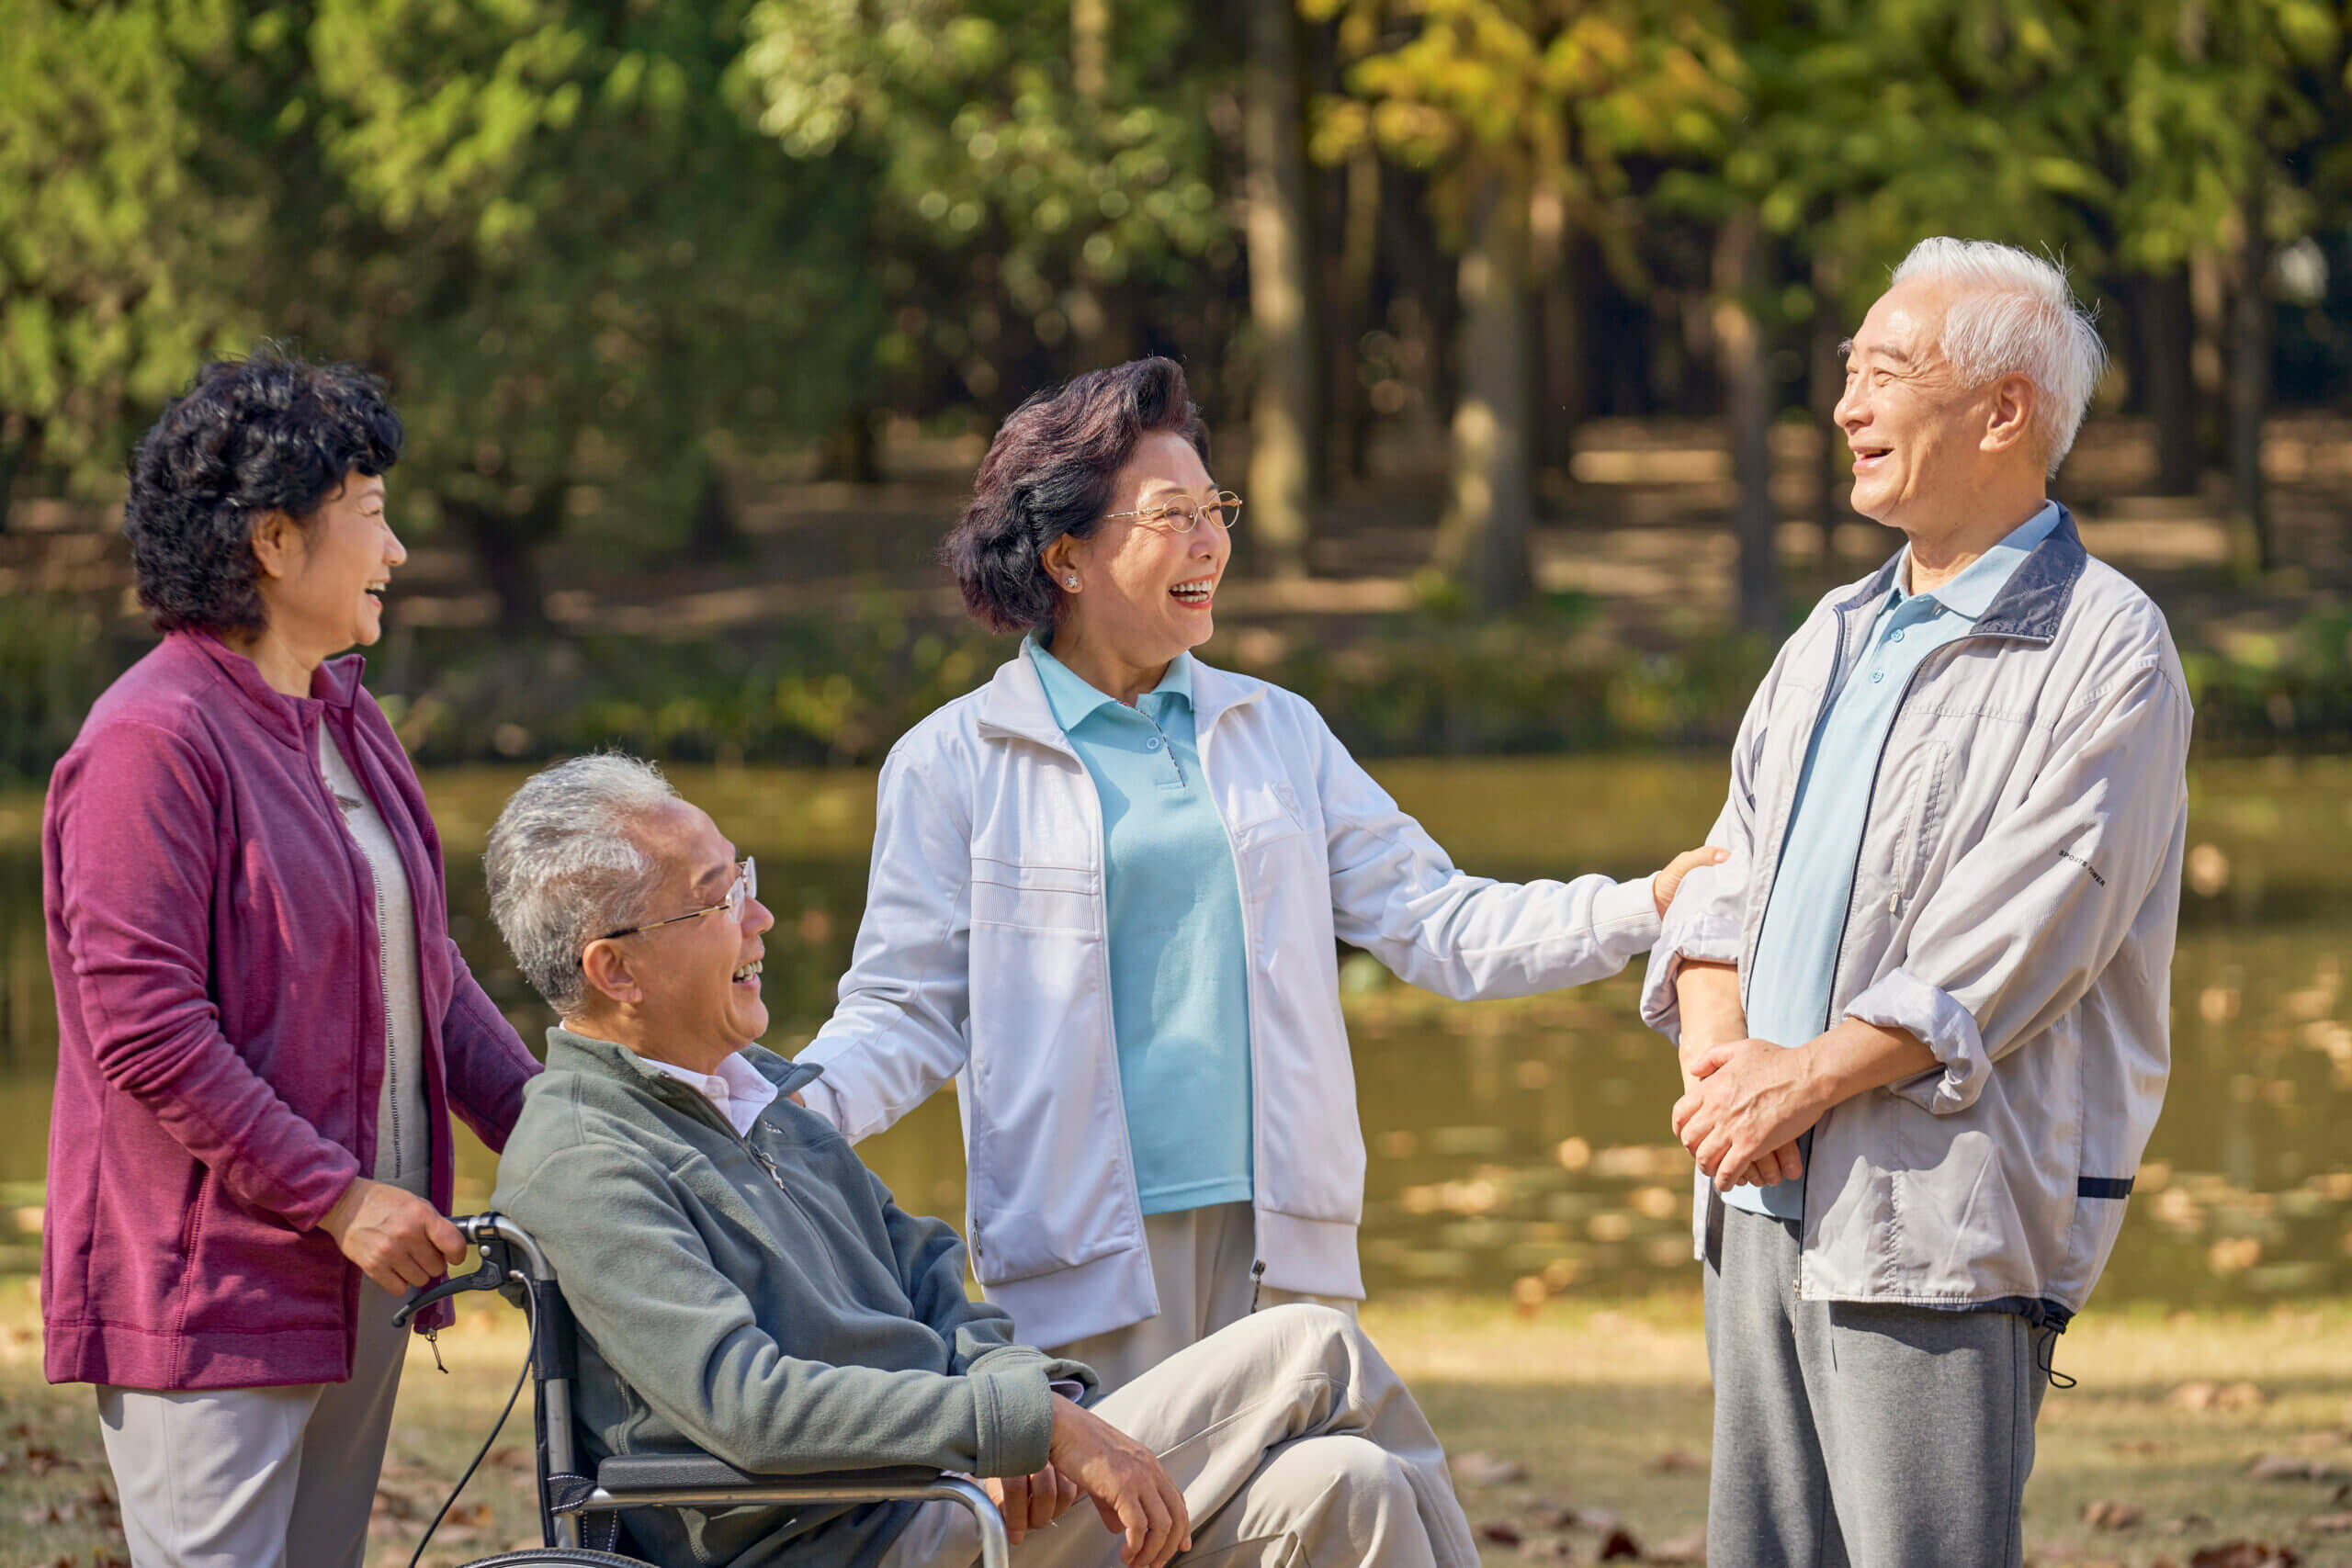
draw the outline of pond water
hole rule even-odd
[[[2352,1288],[2352,1002],[2342,970],[2352,908],[2352,758],[2200,762],[2192,769],[2192,852],[2174,983],[2175,1071],[2168,1100],[2100,1299],[2197,1303]],[[1585,989],[1513,1002],[1453,1004],[1399,983],[1358,954],[1342,970],[1370,1160],[1363,1254],[1371,1287],[1498,1292],[1623,1292],[1689,1283],[1689,1163],[1666,1126],[1678,1085],[1671,1051],[1634,1018],[1638,971]],[[1525,760],[1384,763],[1374,770],[1467,868],[1503,877],[1644,872],[1702,836],[1720,800],[1722,768],[1709,758]],[[870,773],[680,769],[677,781],[761,864],[763,898],[778,916],[764,970],[777,1049],[796,1050],[827,1013],[860,916],[872,822]],[[0,1268],[30,1262],[44,1167],[56,1032],[40,919],[37,796],[0,797]],[[547,1020],[514,972],[487,919],[478,855],[483,833],[520,772],[465,769],[425,781],[450,853],[456,935],[489,990],[534,1043]],[[961,1218],[963,1167],[953,1100],[944,1092],[862,1150],[907,1206]],[[493,1159],[460,1129],[461,1205],[487,1198]]]

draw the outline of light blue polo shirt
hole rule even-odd
[[[1908,548],[1855,663],[1815,730],[1800,776],[1792,814],[1748,977],[1746,1018],[1750,1036],[1790,1047],[1804,1044],[1827,1030],[1835,972],[1879,760],[1913,673],[1929,654],[1968,634],[2025,558],[2058,525],[2060,510],[2048,504],[1933,593],[1907,594]],[[1737,1187],[1724,1197],[1733,1206],[1785,1219],[1802,1218],[1804,1184],[1801,1179],[1767,1188]]]
[[[1156,688],[1129,707],[1087,682],[1032,639],[1024,643],[1057,720],[1096,784],[1102,816],[1111,999],[1122,1089],[1142,1210],[1148,1215],[1252,1199],[1252,1122],[1246,944],[1238,883],[1228,839],[1203,776],[1197,750],[1190,655],[1179,653]]]

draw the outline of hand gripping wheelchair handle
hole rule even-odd
[[[453,1222],[467,1239],[478,1247],[482,1262],[470,1272],[454,1275],[412,1292],[393,1314],[394,1328],[406,1328],[418,1313],[438,1302],[469,1292],[499,1290],[514,1300],[536,1280],[548,1280],[553,1277],[535,1243],[495,1212],[459,1217]]]

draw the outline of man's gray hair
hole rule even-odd
[[[579,960],[587,944],[598,936],[643,922],[659,868],[635,840],[631,825],[642,813],[681,797],[654,765],[625,754],[603,753],[561,762],[529,778],[506,803],[489,836],[485,856],[492,915],[525,976],[560,1017],[570,1017],[585,1002],[587,987]]]
[[[2109,355],[2089,313],[2077,304],[2063,265],[2022,249],[1996,243],[1933,236],[1918,243],[1892,274],[1896,284],[1917,276],[1945,280],[1960,287],[1943,322],[1940,348],[1970,387],[1982,386],[2004,375],[2022,374],[2039,392],[2032,435],[2052,478],[2071,448],[2105,370]]]

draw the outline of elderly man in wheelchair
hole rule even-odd
[[[772,918],[757,900],[753,866],[648,763],[607,754],[548,768],[522,785],[492,830],[488,858],[492,913],[523,971],[561,1018],[503,1158],[495,1205],[545,1252],[578,1333],[571,1427],[639,1555],[667,1568],[957,1568],[1009,1551],[1020,1568],[1162,1568],[1173,1560],[1472,1568],[1477,1557],[1434,1433],[1379,1353],[1344,1314],[1311,1305],[1283,1305],[1237,1323],[1098,1403],[1091,1371],[1022,1345],[1002,1311],[966,1296],[963,1247],[945,1223],[904,1213],[831,1126],[791,1098],[818,1073],[762,1050],[761,955]],[[1002,1519],[988,1517],[960,1473],[981,1478]],[[636,1466],[637,1493],[608,1485]],[[881,1472],[862,1490],[843,1471]]]

